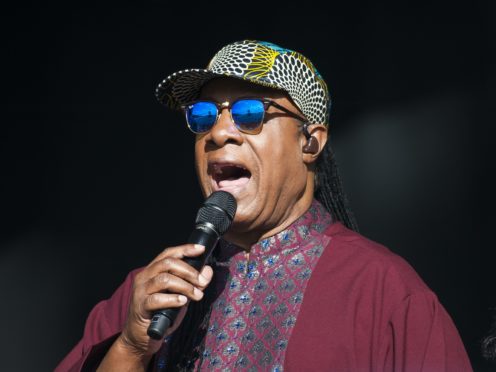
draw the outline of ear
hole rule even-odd
[[[327,127],[322,124],[309,124],[306,128],[307,133],[305,136],[305,129],[303,129],[302,138],[302,151],[303,161],[307,164],[314,163],[319,156],[325,145],[327,141],[327,136],[328,134]]]

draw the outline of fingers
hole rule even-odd
[[[204,253],[206,247],[199,245],[189,244],[168,248],[156,257],[144,270],[139,273],[135,279],[135,290],[138,298],[137,303],[141,303],[140,308],[149,314],[154,311],[166,308],[180,307],[187,303],[188,299],[195,301],[201,300],[204,295],[203,291],[211,281],[213,276],[213,271],[210,266],[206,266],[199,272],[183,260],[186,257],[195,257]]]
[[[181,250],[186,252],[182,252],[179,250],[175,250],[168,255],[150,264],[146,269],[146,277],[151,278],[163,273],[168,273],[181,278],[199,288],[203,288],[208,284],[210,280],[202,275],[195,269],[184,261],[182,261],[180,257],[185,257],[185,254],[191,252],[187,252],[189,248],[183,249]],[[201,246],[199,246],[202,252],[205,249]],[[199,251],[195,251],[196,254]]]
[[[168,273],[160,273],[149,280],[146,285],[146,293],[149,295],[159,292],[164,292],[184,295],[191,299],[196,301],[200,300],[203,296],[203,291],[190,283],[179,277]]]
[[[206,265],[206,266],[202,267],[204,268],[200,271],[200,275],[207,280],[207,283],[205,285],[201,285],[199,288],[203,290],[209,284],[213,277],[214,272],[211,266]]]
[[[183,295],[175,294],[154,293],[151,295],[147,296],[144,302],[144,310],[150,314],[158,310],[170,308],[177,308],[182,306],[187,303],[187,297]]]
[[[181,246],[171,247],[167,248],[161,253],[151,262],[149,266],[158,261],[162,259],[167,257],[171,257],[181,259],[185,257],[196,257],[200,255],[204,252],[205,248],[204,246],[197,244],[186,244]]]

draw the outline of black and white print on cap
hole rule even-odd
[[[297,52],[283,48],[271,43],[252,40],[245,40],[230,44],[222,48],[211,60],[206,69],[191,69],[179,71],[169,76],[160,83],[156,90],[156,97],[160,102],[173,109],[179,109],[181,105],[197,99],[201,88],[208,80],[221,76],[235,77],[258,84],[286,91],[311,124],[329,124],[330,99],[326,83],[308,58]]]

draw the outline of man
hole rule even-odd
[[[205,197],[218,190],[229,191],[236,199],[238,207],[233,223],[208,265],[199,273],[180,259],[202,255],[204,247],[188,244],[166,249],[146,267],[132,272],[111,298],[98,304],[88,318],[83,339],[58,367],[58,371],[75,370],[217,370],[447,371],[470,371],[471,367],[456,329],[438,300],[407,263],[384,247],[359,235],[353,218],[346,205],[328,138],[329,97],[325,82],[310,61],[300,54],[266,42],[245,40],[228,45],[218,52],[205,70],[184,70],[169,76],[157,89],[157,98],[170,107],[185,110],[187,126],[196,134],[195,155],[197,174]],[[181,312],[163,342],[150,339],[146,333],[153,311],[181,306]]]

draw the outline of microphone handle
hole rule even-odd
[[[216,231],[207,225],[201,224],[196,226],[195,230],[191,234],[188,239],[188,243],[199,244],[205,246],[205,251],[201,256],[195,257],[187,257],[182,260],[187,263],[199,271],[203,268],[208,258],[213,251],[219,239],[219,236]],[[147,331],[148,336],[155,340],[159,340],[163,339],[166,331],[173,323],[179,313],[180,308],[169,308],[156,311],[153,315]]]

